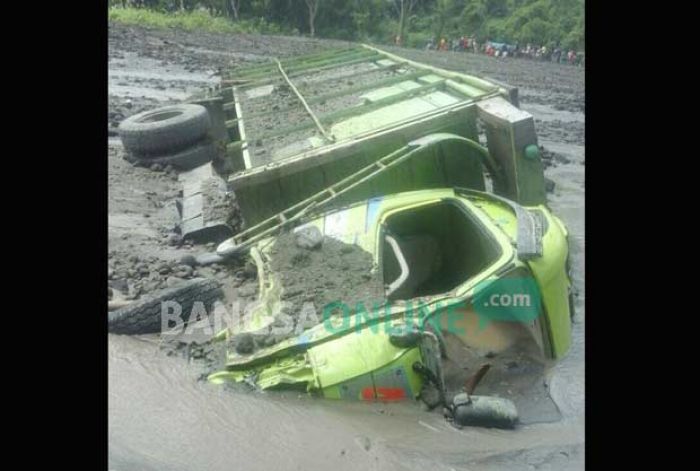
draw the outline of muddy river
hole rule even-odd
[[[472,470],[576,470],[584,468],[584,354],[585,308],[584,287],[585,86],[583,69],[531,61],[491,58],[462,53],[396,50],[400,55],[442,67],[490,77],[519,87],[521,107],[534,115],[539,138],[547,163],[546,176],[555,184],[548,196],[553,211],[567,223],[571,236],[574,284],[578,291],[572,348],[565,359],[542,374],[541,384],[558,413],[537,417],[511,431],[476,428],[455,429],[437,412],[424,411],[417,403],[355,403],[314,399],[295,393],[247,393],[199,382],[200,368],[177,356],[165,355],[156,337],[109,336],[108,375],[109,470],[120,470],[343,469]],[[183,245],[173,240],[172,227],[178,221],[172,203],[180,189],[175,173],[134,167],[123,160],[123,149],[113,129],[127,116],[152,107],[178,102],[216,82],[221,68],[261,59],[272,54],[282,57],[346,44],[335,41],[244,35],[221,35],[150,30],[109,24],[109,254],[111,283],[124,271],[124,289],[145,293],[163,286],[170,271],[184,278],[202,275],[241,285],[240,272],[217,269],[195,273],[177,264],[183,254],[199,252],[207,247]],[[138,280],[140,271],[157,275]]]

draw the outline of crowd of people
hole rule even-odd
[[[480,44],[475,37],[463,36],[449,40],[443,37],[436,43],[434,39],[429,40],[425,47],[428,50],[472,52],[478,54],[484,54],[495,57],[517,57],[573,65],[584,65],[584,54],[562,48],[559,43],[550,45],[551,46],[527,44],[522,48],[517,42],[513,45],[493,42],[488,40]]]

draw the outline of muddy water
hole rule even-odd
[[[584,157],[583,72],[573,68],[523,61],[506,61],[463,54],[413,52],[413,58],[440,66],[489,75],[521,87],[521,106],[535,115],[540,144],[569,160],[549,167],[545,173],[556,185],[549,197],[551,206],[570,228],[575,286],[579,292],[571,352],[563,361],[543,373],[549,392],[561,415],[561,420],[534,422],[511,431],[470,428],[458,430],[448,425],[439,413],[424,411],[416,403],[388,404],[350,403],[311,399],[303,395],[272,393],[258,394],[229,390],[198,381],[200,369],[180,358],[165,356],[154,339],[109,335],[109,469],[117,470],[344,469],[446,469],[493,470],[547,469],[556,470],[583,469],[584,419],[584,357],[585,301],[584,294]],[[146,108],[176,100],[210,80],[203,71],[213,70],[225,63],[243,62],[270,54],[287,54],[324,48],[325,42],[296,39],[147,31],[110,25],[110,110],[117,120]],[[177,256],[184,249],[159,246],[137,228],[148,227],[120,198],[131,197],[134,180],[110,178],[110,249]]]
[[[423,411],[412,403],[374,404],[316,400],[293,394],[257,394],[237,393],[197,381],[198,369],[179,359],[164,357],[156,345],[136,338],[109,336],[109,469],[177,470],[284,469],[375,469],[380,470],[447,469],[500,469],[492,466],[500,460],[509,461],[509,454],[528,448],[532,464],[549,460],[561,464],[580,455],[575,429],[556,426],[556,433],[544,444],[539,434],[529,433],[530,425],[515,431],[468,429],[458,430],[447,424],[439,414]],[[542,432],[554,431],[550,425],[542,425]]]

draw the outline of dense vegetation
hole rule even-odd
[[[157,26],[229,32],[246,32],[308,34],[329,38],[372,41],[383,43],[392,41],[398,34],[405,45],[422,47],[431,38],[450,38],[475,35],[480,42],[487,40],[522,44],[553,45],[558,42],[565,48],[582,51],[585,47],[584,0],[110,0],[110,19],[131,23],[143,23]]]

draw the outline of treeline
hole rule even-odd
[[[423,47],[430,39],[451,38],[474,35],[481,44],[487,40],[499,42],[554,46],[558,43],[563,49],[585,50],[584,0],[109,0],[112,6],[134,7],[166,12],[205,10],[213,16],[228,18],[232,22],[259,22],[273,25],[281,32],[360,41],[393,42],[398,35],[402,44],[412,47]]]

